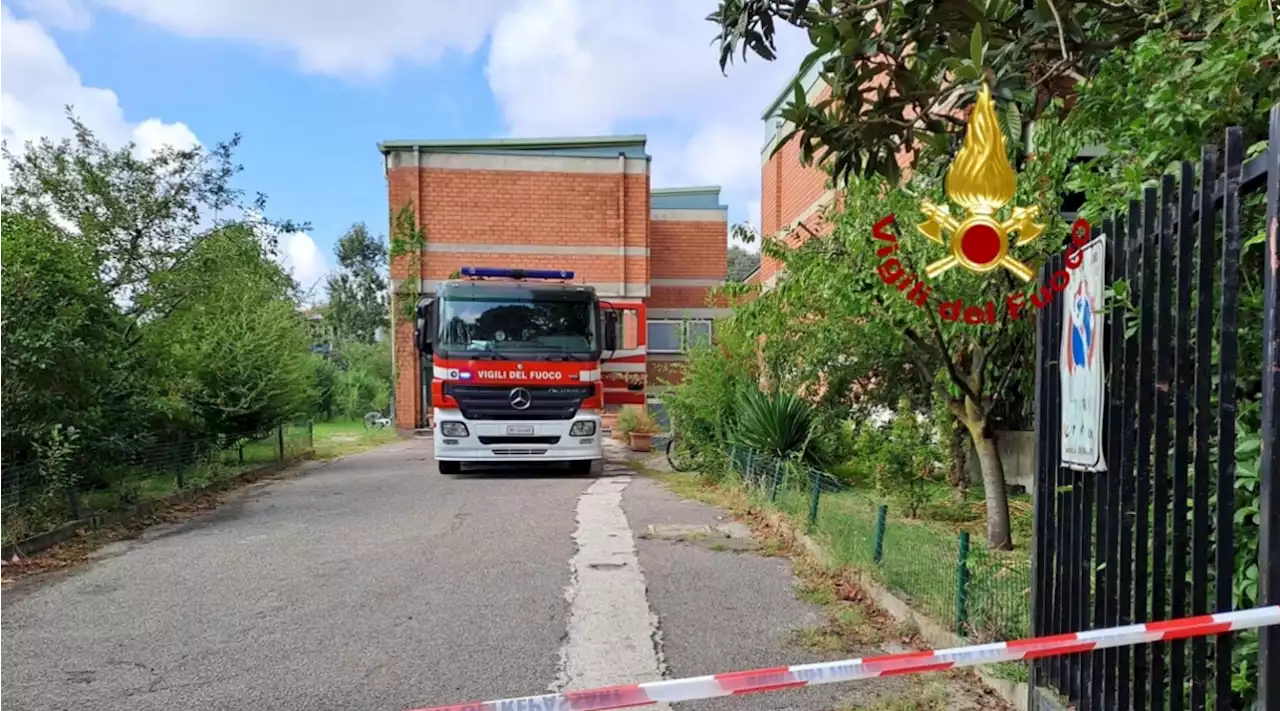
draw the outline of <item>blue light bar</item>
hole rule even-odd
[[[547,279],[570,280],[574,278],[574,272],[567,270],[524,269],[477,267],[463,266],[459,272],[465,277],[482,278],[538,279]]]

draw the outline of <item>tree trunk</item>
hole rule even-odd
[[[967,460],[968,448],[968,441],[965,435],[965,430],[960,423],[953,421],[950,441],[951,469],[949,473],[949,482],[952,488],[953,499],[958,503],[963,501],[968,488]]]
[[[989,548],[996,550],[1009,550],[1013,548],[1008,501],[1002,462],[996,443],[994,433],[984,416],[966,418],[965,424],[971,434],[982,473],[987,513],[987,540]]]

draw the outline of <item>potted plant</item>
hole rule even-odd
[[[601,416],[601,427],[610,431],[611,435],[612,436],[616,437],[618,419],[620,414],[616,411],[604,411]]]
[[[617,442],[628,443],[630,434],[636,426],[637,422],[637,411],[635,407],[624,406],[618,416],[615,425],[611,431],[611,435]]]
[[[630,430],[629,435],[631,450],[638,452],[650,452],[652,448],[652,438],[660,430],[656,421],[646,409],[638,409],[636,413],[635,425]]]

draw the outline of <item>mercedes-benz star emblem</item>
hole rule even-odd
[[[531,395],[529,391],[523,388],[514,388],[509,393],[509,402],[514,409],[521,410],[527,409],[531,404]]]

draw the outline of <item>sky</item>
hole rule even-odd
[[[133,140],[144,151],[164,144],[212,146],[240,132],[238,187],[268,195],[267,216],[309,224],[309,230],[281,238],[282,259],[305,288],[320,281],[333,264],[333,244],[352,223],[363,220],[375,233],[385,233],[388,209],[382,159],[375,146],[382,140],[646,134],[654,188],[721,184],[732,222],[760,223],[760,160],[765,131],[760,115],[795,70],[808,47],[804,35],[792,29],[779,39],[779,60],[738,62],[723,76],[718,65],[714,26],[705,20],[716,0],[20,0],[3,0],[0,58],[0,130],[12,151],[31,139],[68,137],[67,105],[106,142],[122,146]]]

